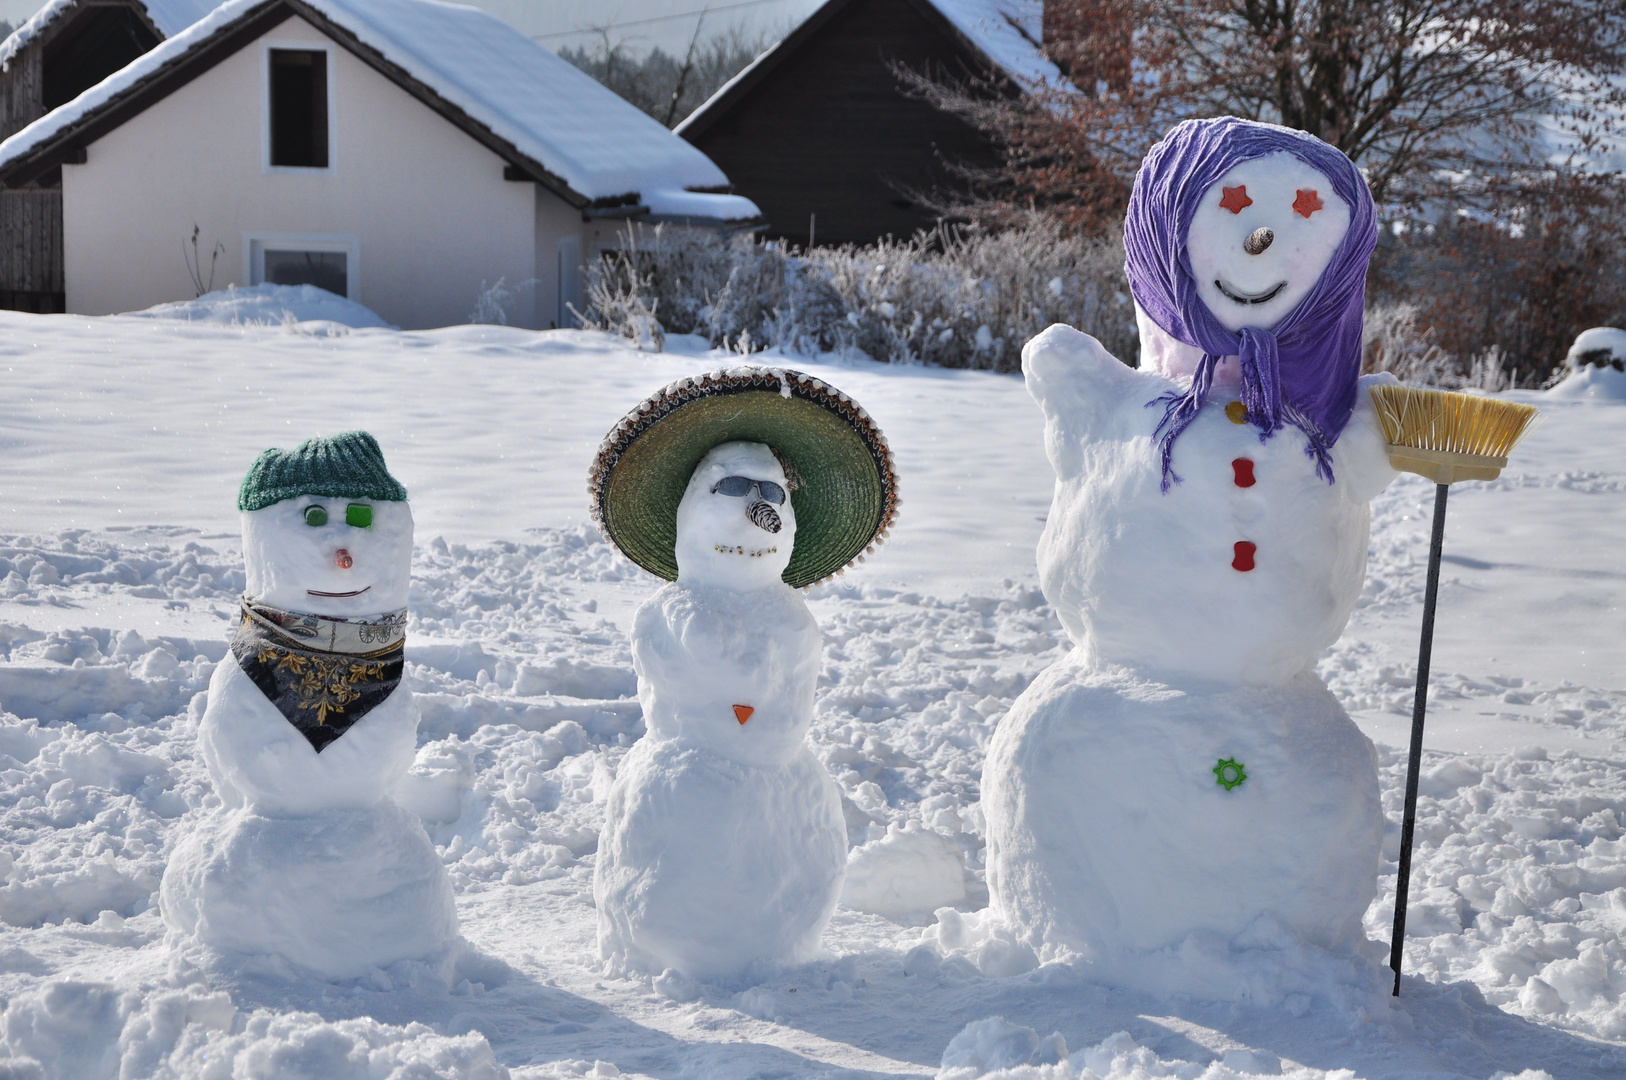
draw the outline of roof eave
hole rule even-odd
[[[304,0],[266,0],[189,48],[10,162],[0,165],[0,184],[12,188],[23,187],[66,162],[83,161],[88,145],[209,70],[252,41],[297,14],[395,84],[504,160],[509,167],[550,191],[574,208],[587,207],[593,200],[428,86]]]
[[[486,126],[361,39],[347,28],[329,19],[319,10],[301,0],[279,0],[416,99],[503,159],[510,166],[528,175],[531,180],[555,194],[574,208],[584,208],[592,202],[590,197],[572,188],[569,183]]]
[[[705,135],[712,125],[737,101],[747,95],[783,61],[799,50],[806,41],[854,0],[828,0],[788,35],[766,51],[704,102],[673,130],[691,143]]]
[[[23,187],[66,162],[82,161],[88,145],[203,74],[239,50],[244,45],[285,21],[293,14],[286,0],[268,0],[263,4],[247,9],[241,17],[218,28],[213,34],[166,62],[154,71],[0,167],[0,183],[9,188]]]
[[[739,100],[747,95],[781,63],[797,52],[808,39],[850,4],[853,0],[829,0],[784,38],[762,54],[691,113],[674,131],[691,142],[703,137],[716,122]],[[973,56],[978,57],[989,72],[1009,81],[1024,93],[1030,92],[1023,79],[1000,63],[928,0],[908,0],[922,15]]]

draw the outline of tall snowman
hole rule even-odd
[[[1069,951],[1102,960],[1199,940],[1235,942],[1246,932],[1335,949],[1355,944],[1376,886],[1383,823],[1373,748],[1312,670],[1317,654],[1338,639],[1363,586],[1371,499],[1394,478],[1360,373],[1364,270],[1376,240],[1372,199],[1361,176],[1343,154],[1298,131],[1233,119],[1182,122],[1150,152],[1137,177],[1126,221],[1127,266],[1141,332],[1141,369],[1127,368],[1087,335],[1055,325],[1028,343],[1022,358],[1028,388],[1044,412],[1046,451],[1057,476],[1053,505],[1037,551],[1042,586],[1077,648],[1034,681],[997,728],[982,775],[991,902],[1045,956]]]
[[[334,979],[358,978],[402,960],[444,963],[458,937],[454,900],[444,869],[420,822],[389,797],[414,759],[419,713],[408,688],[401,683],[413,530],[405,489],[389,472],[372,435],[350,432],[263,453],[252,465],[240,489],[247,587],[230,655],[213,672],[198,745],[222,805],[201,819],[171,857],[159,894],[164,921],[183,943],[234,965],[245,960],[277,972],[303,971]]]
[[[609,432],[592,470],[594,515],[610,539],[635,562],[670,582],[641,606],[634,619],[632,650],[647,734],[624,757],[609,795],[594,877],[600,951],[612,970],[679,971],[693,978],[723,981],[776,962],[804,960],[812,955],[841,890],[848,844],[837,788],[806,745],[822,648],[820,631],[796,589],[837,573],[884,537],[894,512],[896,484],[886,440],[860,407],[830,386],[795,371],[739,367],[678,381],[644,402]]]

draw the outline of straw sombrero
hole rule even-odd
[[[678,380],[637,405],[607,434],[588,475],[593,517],[608,539],[636,564],[669,581],[679,574],[675,556],[677,510],[691,476],[703,456],[717,445],[735,440],[765,443],[781,456],[799,481],[790,494],[797,524],[793,555],[782,579],[798,588],[821,582],[862,558],[887,536],[898,505],[893,456],[881,431],[855,401],[823,381],[790,369],[738,366]]]

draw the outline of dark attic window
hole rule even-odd
[[[43,51],[42,98],[45,110],[53,110],[156,46],[159,40],[128,6],[83,4],[46,43]]]
[[[270,162],[272,166],[327,168],[329,163],[327,76],[326,51],[319,50],[271,49],[269,53],[270,133]]]

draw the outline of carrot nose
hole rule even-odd
[[[335,563],[338,568],[343,569],[350,569],[353,565],[353,559],[346,549],[340,548],[335,553]]]
[[[754,712],[754,707],[746,705],[739,705],[737,704],[732,707],[740,725],[744,725]]]

